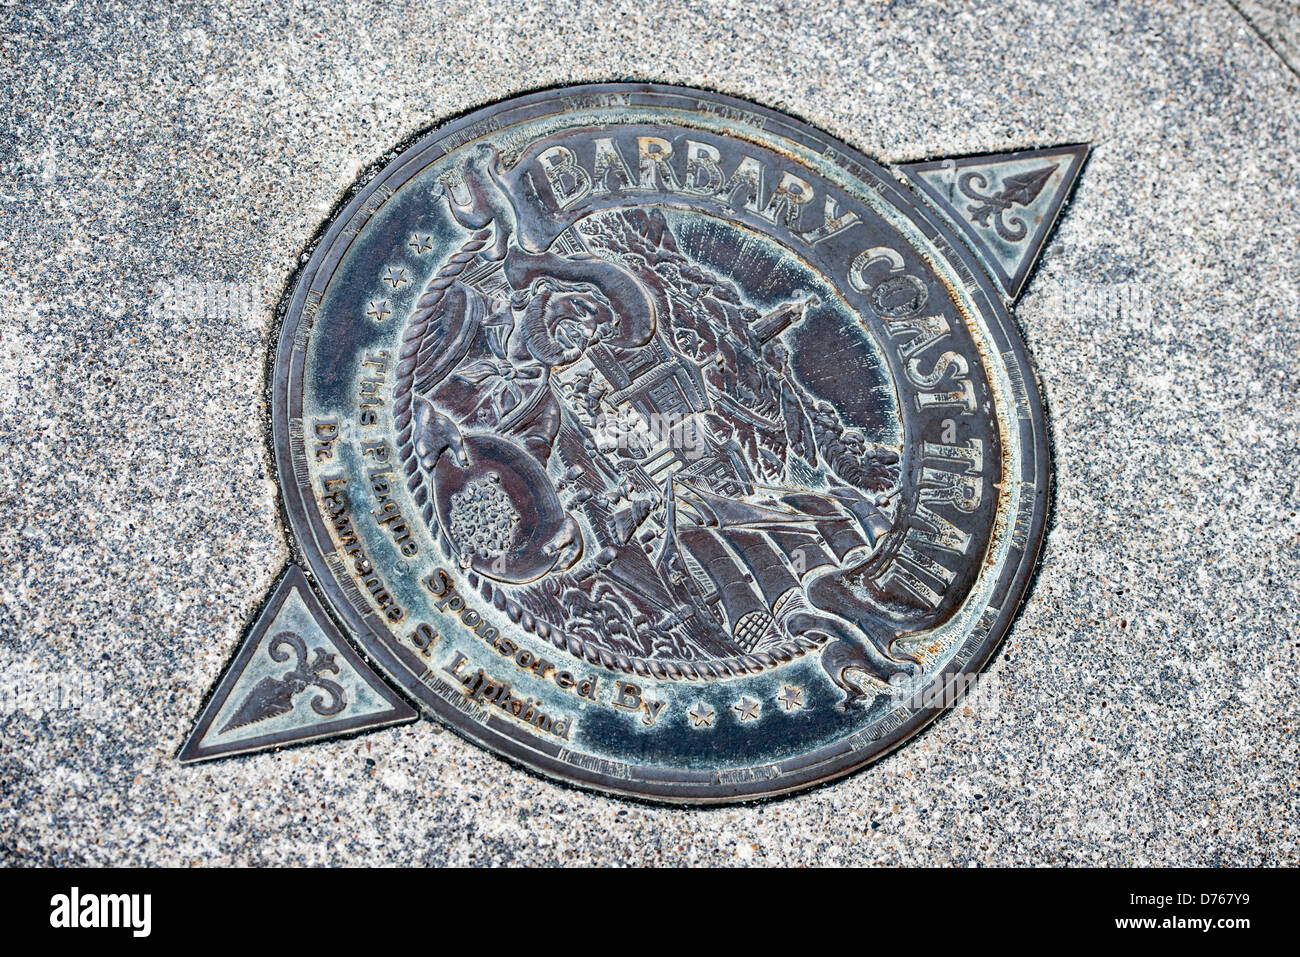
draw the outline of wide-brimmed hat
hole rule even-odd
[[[652,292],[628,270],[617,264],[588,253],[560,254],[553,252],[529,253],[515,247],[507,254],[504,265],[506,277],[516,290],[527,290],[536,280],[548,278],[569,284],[588,283],[602,294],[609,302],[616,317],[616,332],[605,343],[618,348],[633,348],[645,345],[654,335],[658,319],[658,311]]]

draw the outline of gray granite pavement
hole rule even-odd
[[[1300,78],[1228,2],[773,3],[549,2],[108,4],[0,2],[0,815],[0,863],[528,863],[1297,864],[1300,811],[1297,712],[1300,587]],[[887,162],[1085,140],[1096,147],[1076,195],[1015,313],[1042,376],[1055,450],[1055,507],[1040,574],[983,691],[897,754],[839,783],[765,806],[693,811],[620,802],[548,784],[424,722],[351,740],[182,769],[172,758],[202,699],[288,556],[266,442],[265,362],[274,307],[303,247],[358,172],[415,131],[475,105],[546,84],[628,78],[712,87],[795,113]],[[1294,39],[1295,5],[1243,2],[1272,11]]]
[[[1231,0],[1232,4],[1248,21],[1260,36],[1294,71],[1300,74],[1300,7],[1292,0]]]

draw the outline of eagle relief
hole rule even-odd
[[[274,437],[289,522],[323,602],[380,676],[435,719],[544,774],[613,792],[687,803],[741,799],[789,791],[848,772],[895,746],[937,713],[924,696],[978,670],[996,646],[1029,580],[1046,509],[1046,444],[1034,377],[991,270],[960,230],[1006,228],[999,216],[965,217],[922,203],[922,171],[906,182],[816,130],[762,107],[686,88],[610,84],[509,99],[426,135],[377,172],[345,205],[295,281],[276,358]],[[1011,197],[1035,223],[1057,216],[1083,156],[1061,158],[1016,155],[1032,172],[969,169],[961,184],[1034,182]]]

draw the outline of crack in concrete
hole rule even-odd
[[[1295,76],[1300,77],[1300,62],[1293,62],[1293,56],[1296,61],[1300,61],[1300,53],[1289,55],[1284,46],[1261,27],[1255,18],[1243,10],[1238,0],[1224,0],[1228,5],[1239,15],[1259,38],[1282,62]],[[1296,13],[1300,17],[1300,10]]]

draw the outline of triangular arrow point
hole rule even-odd
[[[965,240],[1009,302],[1015,300],[1023,289],[1078,178],[1090,148],[1086,143],[1065,146],[949,158],[897,165],[898,172]]]
[[[298,567],[291,565],[273,590],[224,674],[218,681],[177,758],[185,764],[269,749],[326,737],[369,730],[414,720],[419,715],[361,659],[339,632]]]

